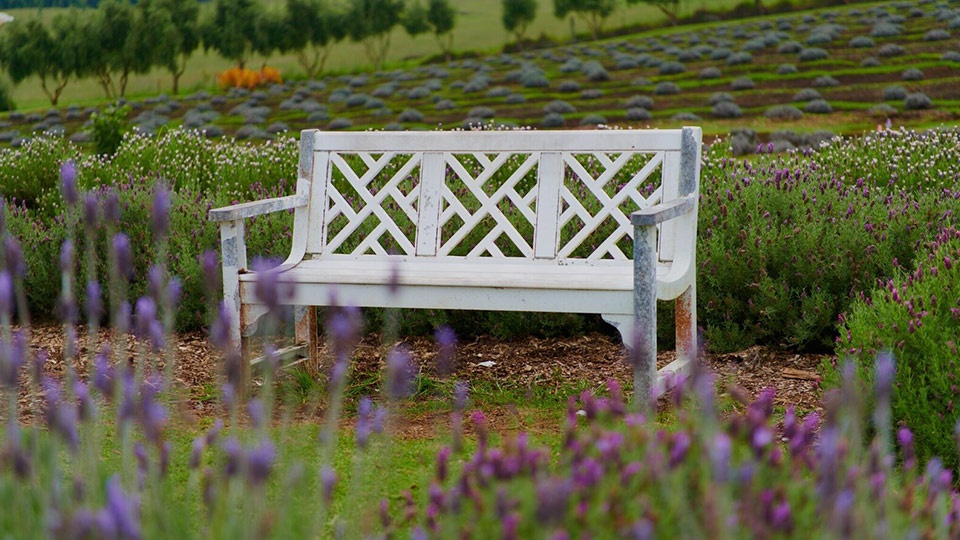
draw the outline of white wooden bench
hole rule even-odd
[[[675,130],[389,132],[327,132],[307,129],[301,133],[298,183],[295,195],[214,209],[209,216],[220,223],[225,303],[233,313],[232,339],[244,351],[246,338],[264,310],[253,293],[258,274],[247,268],[243,218],[295,208],[291,254],[277,270],[281,282],[295,284],[295,293],[283,302],[295,306],[296,338],[309,355],[317,355],[316,308],[336,299],[362,307],[419,308],[596,313],[618,328],[626,344],[634,349],[636,389],[647,392],[656,381],[656,300],[676,300],[677,360],[659,373],[681,371],[697,352],[695,263],[701,129],[689,127]],[[391,291],[391,278],[400,288]]]

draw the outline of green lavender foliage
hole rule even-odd
[[[955,442],[960,405],[957,401],[960,378],[957,349],[960,338],[960,265],[960,232],[954,229],[945,229],[921,252],[911,270],[898,271],[893,278],[882,281],[853,305],[842,326],[836,349],[839,358],[850,357],[856,361],[860,378],[866,388],[872,385],[874,360],[878,351],[890,351],[896,359],[896,390],[893,395],[892,416],[894,424],[906,423],[915,431],[918,456],[923,460],[935,455],[940,456],[946,466],[958,471],[960,460]],[[823,365],[826,385],[833,388],[840,383],[836,360]]]

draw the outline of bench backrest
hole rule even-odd
[[[309,206],[297,210],[294,243],[310,258],[334,256],[374,256],[516,258],[555,260],[559,263],[629,261],[633,231],[628,215],[638,209],[698,191],[701,133],[699,127],[671,130],[386,132],[329,132],[305,129],[301,134],[298,194],[309,194]],[[660,259],[672,260],[677,250],[693,250],[689,234],[673,232],[679,225],[665,223],[660,232]]]

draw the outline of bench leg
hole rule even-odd
[[[631,342],[633,346],[630,356],[634,370],[634,400],[642,411],[650,407],[651,392],[657,383],[657,284],[656,280],[657,270],[657,230],[655,226],[635,226],[633,259],[634,267],[634,334]]]
[[[698,354],[696,299],[696,287],[692,284],[676,301],[675,309],[676,331],[675,329],[677,357],[687,363],[696,361]]]
[[[309,370],[316,373],[320,373],[318,333],[317,332],[317,311],[315,306],[294,306],[295,330],[295,339],[298,344],[306,344],[307,348]]]
[[[634,318],[632,315],[610,314],[601,314],[601,318],[616,329],[620,335],[623,343],[628,349],[633,349],[634,323]]]

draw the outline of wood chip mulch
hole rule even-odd
[[[624,348],[615,337],[595,333],[571,338],[526,338],[506,341],[484,336],[458,344],[452,378],[470,381],[484,381],[496,386],[527,389],[536,395],[568,393],[573,386],[603,389],[611,377],[627,387],[633,378]],[[821,410],[818,368],[828,355],[797,354],[763,347],[753,347],[736,353],[707,354],[703,360],[717,374],[719,391],[736,384],[753,397],[768,386],[776,388],[776,403],[783,405],[793,404],[801,411]],[[174,377],[185,398],[186,413],[193,418],[220,414],[219,407],[214,404],[220,367],[220,357],[201,331],[176,335],[171,343],[176,359]],[[30,332],[30,347],[33,352],[43,348],[49,356],[44,370],[49,374],[60,378],[64,372],[64,331],[61,325],[35,325]],[[384,349],[377,336],[368,336],[358,346],[353,369],[354,379],[376,380],[383,366]],[[77,330],[78,370],[83,375],[89,370],[93,355],[103,343],[112,338],[110,331],[101,329],[92,347],[87,328],[80,326]],[[423,370],[431,371],[437,347],[432,338],[418,337],[402,340]],[[40,413],[40,396],[24,383],[20,396],[20,414],[27,419]],[[129,362],[134,362],[149,349],[143,344],[129,337],[123,356]],[[663,352],[657,362],[661,367],[673,360],[673,352]],[[163,365],[157,354],[146,354],[150,361]]]

